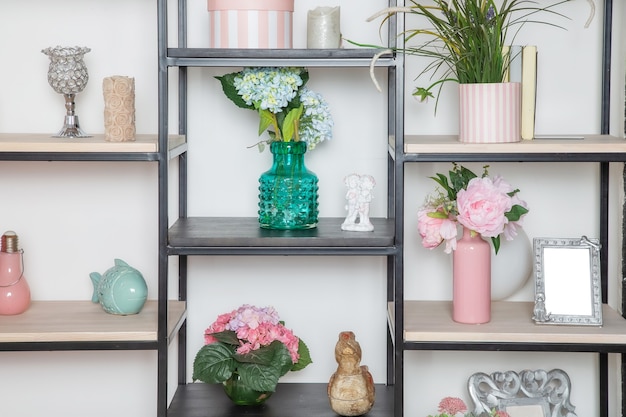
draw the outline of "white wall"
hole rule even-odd
[[[90,299],[89,272],[106,270],[118,256],[140,269],[149,281],[151,299],[156,296],[157,247],[156,222],[156,166],[148,163],[11,163],[0,163],[0,190],[4,190],[0,213],[0,229],[16,229],[25,251],[26,273],[36,299]],[[136,77],[137,127],[140,133],[156,133],[156,8],[153,0],[110,0],[106,2],[74,0],[31,0],[27,2],[4,2],[0,7],[1,66],[0,132],[57,132],[63,120],[63,100],[46,84],[47,58],[39,50],[56,44],[89,46],[93,50],[85,57],[91,77],[86,90],[77,97],[77,110],[86,132],[103,132],[101,78],[116,74]],[[363,363],[368,364],[378,383],[385,380],[385,262],[383,258],[289,257],[194,257],[190,263],[189,358],[201,346],[203,329],[219,314],[244,303],[276,306],[282,317],[309,344],[315,364],[284,380],[325,382],[336,367],[332,351],[339,330],[354,330],[364,352]],[[61,409],[67,417],[112,415],[112,401],[122,401],[125,416],[155,416],[156,354],[132,352],[0,353],[0,383],[0,415],[29,417]],[[235,107],[223,96],[214,77],[235,69],[190,69],[189,135],[190,215],[255,215],[257,176],[269,166],[270,156],[245,147],[256,142],[256,116]],[[320,178],[322,216],[344,216],[343,177],[351,172],[372,173],[378,181],[371,213],[385,217],[386,99],[370,83],[367,68],[351,69],[312,69],[310,86],[328,98],[336,121],[335,138],[307,156],[307,164]],[[589,30],[582,27],[589,11],[587,1],[577,0],[566,7],[566,31],[536,27],[518,42],[540,45],[538,133],[599,133],[601,6]],[[437,399],[450,394],[467,398],[464,382],[475,371],[559,367],[569,372],[573,382],[572,400],[580,416],[597,416],[595,356],[586,354],[490,353],[409,352],[406,356],[406,415],[423,416],[436,411]],[[492,164],[491,172],[500,173],[520,188],[531,209],[525,225],[529,236],[597,236],[596,167],[582,164]],[[448,163],[407,166],[406,205],[406,297],[449,299],[450,285],[447,255],[422,249],[416,233],[416,210],[433,184],[426,177],[449,168]],[[433,105],[407,100],[406,133],[456,133],[455,88],[447,86],[435,117]],[[378,23],[364,23],[365,19],[386,4],[384,0],[357,2],[341,0],[343,36],[363,42],[378,43]],[[207,17],[205,0],[189,0],[190,22],[189,47],[207,47]],[[322,3],[311,0],[296,1],[294,46],[305,47],[306,11]],[[623,58],[617,67],[612,133],[620,134],[623,121]],[[611,258],[611,286],[616,287],[620,274],[618,249]],[[408,62],[407,95],[411,91],[419,63],[412,59]],[[614,190],[620,191],[621,165],[612,167]],[[619,231],[620,199],[615,199],[615,236]],[[531,299],[529,286],[515,299]],[[617,5],[619,21],[623,23],[623,5]],[[32,402],[34,391],[42,400]],[[623,43],[617,49],[623,57]]]

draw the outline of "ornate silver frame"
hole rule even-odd
[[[535,279],[535,305],[533,313],[533,320],[538,324],[585,325],[602,325],[602,311],[600,261],[600,245],[597,239],[591,239],[584,236],[578,239],[560,238],[535,238],[533,242],[535,261],[534,265]]]
[[[542,407],[546,417],[576,417],[575,408],[570,402],[571,383],[567,373],[559,369],[554,369],[550,371],[540,370],[524,370],[519,374],[513,371],[495,372],[490,375],[481,372],[473,374],[468,381],[468,389],[474,405],[473,414],[478,415],[485,413],[489,414],[492,409],[504,410],[508,407],[518,405],[538,406]]]

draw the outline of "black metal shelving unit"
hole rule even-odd
[[[187,261],[189,256],[232,255],[383,256],[388,258],[388,287],[392,290],[397,269],[394,265],[403,252],[396,239],[397,234],[391,202],[387,218],[372,219],[376,229],[372,234],[341,232],[339,226],[343,219],[335,218],[321,218],[317,229],[294,232],[261,231],[255,218],[207,218],[187,217],[187,156],[184,151],[178,155],[179,194],[178,217],[170,228],[168,216],[168,163],[162,161],[159,166],[159,236],[160,258],[159,277],[160,323],[159,330],[158,413],[159,417],[224,416],[240,415],[242,410],[233,408],[223,400],[223,393],[206,384],[187,384],[186,367],[186,327],[184,322],[178,334],[178,384],[175,396],[169,408],[167,401],[167,376],[169,340],[162,329],[167,317],[168,259],[172,256],[178,257],[179,271],[179,301],[187,301]],[[158,0],[159,76],[159,138],[160,148],[166,141],[169,127],[168,88],[169,71],[174,68],[178,70],[178,102],[179,134],[186,135],[187,103],[187,67],[291,66],[335,68],[355,67],[369,68],[373,57],[381,50],[369,49],[343,49],[321,50],[297,49],[220,49],[188,48],[186,37],[187,0],[177,0],[177,14],[177,47],[168,46],[168,0]],[[301,415],[330,416],[334,414],[329,407],[324,384],[284,384],[278,389],[271,403],[280,404],[279,411],[270,404],[254,411],[246,411],[246,415],[284,416]],[[402,85],[403,71],[399,64],[404,60],[390,52],[381,55],[375,65],[387,69],[389,81],[388,107],[389,113],[389,135],[402,129],[402,112],[403,100],[399,98],[397,86]],[[395,401],[393,383],[393,348],[389,341],[388,361],[389,365],[388,384],[378,384],[376,405],[370,413],[373,417],[393,415]],[[395,18],[389,27],[390,39],[395,42],[396,27]],[[394,189],[394,175],[389,175],[389,191]],[[393,301],[395,296],[390,292],[386,300]],[[393,172],[393,162],[390,158],[389,172]],[[237,229],[228,226],[237,223]]]

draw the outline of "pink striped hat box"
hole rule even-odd
[[[209,35],[211,48],[258,48],[281,49],[292,48],[294,0],[207,0],[209,16]]]

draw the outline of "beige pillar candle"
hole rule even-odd
[[[136,132],[135,121],[135,83],[134,78],[123,76],[111,76],[103,79],[104,111],[105,140],[115,142],[134,141]]]
[[[319,7],[308,11],[307,18],[307,48],[312,49],[328,49],[339,48],[341,44],[340,17],[340,6],[334,7]]]

